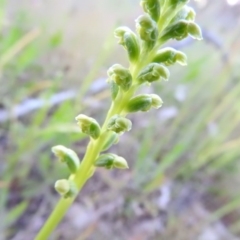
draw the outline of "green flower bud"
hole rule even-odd
[[[189,35],[193,38],[198,40],[202,40],[202,35],[200,27],[195,23],[190,21],[185,20],[181,20],[176,23],[171,25],[164,30],[163,34],[160,39],[161,42],[165,42],[170,39],[173,38],[171,39],[181,40],[185,38]]]
[[[112,131],[106,140],[103,146],[102,151],[105,151],[109,149],[112,145],[117,143],[119,139],[119,135],[117,133],[113,132]]]
[[[142,94],[130,99],[130,100],[127,106],[126,111],[131,112],[143,111],[147,111],[151,109],[151,107],[158,109],[158,108],[162,106],[163,102],[161,98],[158,95],[154,94]]]
[[[52,152],[56,155],[54,156],[58,157],[61,162],[66,163],[69,169],[72,173],[75,173],[79,167],[80,165],[80,161],[76,153],[72,150],[61,145],[57,145],[57,146],[52,147]]]
[[[150,95],[152,99],[152,107],[156,109],[160,108],[162,106],[163,102],[162,100],[158,95],[154,94],[150,94]]]
[[[152,105],[152,99],[150,95],[148,94],[143,94],[136,96],[130,99],[130,100],[127,105],[126,109],[129,113],[130,112],[146,111],[150,110],[150,109]]]
[[[155,62],[165,64],[166,66],[171,65],[177,62],[178,63],[183,66],[187,65],[187,57],[183,52],[175,50],[175,49],[169,47],[161,49],[157,52],[152,61]]]
[[[192,38],[197,40],[201,40],[203,39],[201,29],[197,24],[193,22],[189,22],[188,27],[188,33]]]
[[[149,82],[149,83],[163,79],[164,80],[168,80],[170,73],[168,69],[162,65],[157,63],[151,63],[145,67],[139,74],[137,78],[137,79],[140,83]]]
[[[140,4],[143,8],[144,11],[149,14],[152,18],[153,19],[157,22],[159,18],[160,14],[160,5],[159,0],[142,0],[140,3]]]
[[[103,154],[98,157],[95,163],[95,166],[100,167],[104,167],[108,169],[115,168],[124,169],[128,168],[128,166],[127,161],[123,158],[117,155],[110,153],[106,153],[108,154]]]
[[[99,137],[101,130],[99,125],[97,121],[94,119],[85,115],[81,114],[75,118],[82,132],[88,135],[94,139],[97,139]]]
[[[127,51],[129,56],[130,61],[133,62],[137,61],[139,56],[140,50],[140,48],[136,34],[127,27],[120,27],[116,29],[114,33],[117,38],[119,39],[118,43],[124,47]]]
[[[136,28],[139,35],[142,40],[144,41],[147,48],[150,49],[154,46],[158,36],[158,32],[156,23],[147,15],[140,15],[136,20]]]
[[[65,179],[61,179],[61,180],[56,181],[55,186],[54,186],[56,191],[62,196],[65,198],[69,198],[74,197],[76,196],[78,191],[76,186],[74,182],[70,180]]]
[[[110,68],[109,68],[108,72],[107,72],[110,79],[107,81],[111,81],[112,80],[125,91],[129,90],[132,84],[132,77],[130,71],[126,68],[125,68],[119,64],[115,64]]]
[[[68,193],[70,189],[70,185],[67,179],[64,179],[56,181],[55,186],[54,186],[56,190],[60,195],[64,195]]]
[[[118,116],[120,115],[116,115],[114,116],[110,119],[108,124],[107,129],[113,131],[117,133],[121,133],[123,132],[130,131],[132,126],[132,122],[128,119],[124,117]]]
[[[172,38],[172,39],[181,40],[187,37],[188,35],[188,21],[184,20],[181,20],[176,23],[172,25],[171,25],[165,29],[161,37],[161,41],[164,42]]]
[[[104,167],[108,169],[111,169],[113,167],[113,163],[115,158],[115,155],[110,153],[106,153],[108,154],[103,154],[98,157],[95,162],[95,166],[98,167]]]

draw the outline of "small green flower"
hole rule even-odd
[[[65,179],[60,179],[62,180],[57,180],[54,186],[56,191],[62,196],[65,198],[69,198],[74,197],[77,195],[77,191],[78,193],[77,187],[73,181]]]
[[[58,157],[61,162],[66,163],[69,169],[72,173],[76,173],[76,172],[80,166],[80,161],[76,153],[72,150],[61,145],[57,145],[57,146],[52,147],[52,151],[56,157]]]
[[[152,105],[152,99],[150,95],[148,94],[143,94],[136,96],[131,99],[127,105],[126,110],[129,112],[135,112],[142,111],[144,112],[150,110]]]
[[[115,158],[115,155],[114,154],[106,153],[108,154],[103,154],[99,156],[96,160],[94,165],[97,167],[104,167],[108,169],[111,169],[113,167],[113,163]]]
[[[131,112],[135,112],[142,111],[144,112],[150,110],[153,106],[153,108],[157,108],[161,107],[163,102],[161,98],[158,95],[154,94],[141,94],[137,96],[136,96],[131,99],[130,100],[127,106],[127,107],[126,111]]]
[[[140,48],[137,36],[136,35],[132,30],[127,27],[120,27],[116,29],[114,33],[115,37],[119,39],[118,43],[124,47],[127,50],[129,58],[131,62],[135,62],[138,60],[140,51]]]
[[[158,35],[158,31],[156,23],[152,20],[150,16],[146,15],[140,15],[136,20],[136,28],[138,33],[140,37],[145,43],[145,45],[149,50],[152,49],[156,42]]]
[[[179,51],[176,50],[170,47],[166,47],[158,51],[155,55],[153,59],[153,62],[161,63],[166,65],[167,66],[171,65],[175,63],[179,63],[179,64],[184,66],[187,65],[187,57],[183,52]]]
[[[125,169],[129,168],[127,162],[124,158],[119,156],[115,154],[109,153],[105,154],[103,154],[99,156],[95,162],[95,166],[98,167],[104,167],[108,169],[114,168]]]
[[[101,130],[99,125],[97,121],[94,119],[85,115],[81,114],[75,118],[77,122],[77,123],[80,128],[82,132],[88,135],[94,139],[97,139],[99,137]]]
[[[195,23],[191,21],[183,20],[179,20],[179,21],[171,25],[165,29],[160,39],[161,42],[165,42],[170,39],[172,39],[181,40],[189,36],[191,36],[193,39],[202,40],[202,35],[200,27]]]
[[[132,122],[128,119],[124,117],[118,116],[120,115],[116,115],[112,117],[109,121],[107,129],[113,131],[117,133],[121,133],[123,132],[130,131],[132,127]]]
[[[123,67],[123,66],[119,64],[115,64],[111,67],[110,67],[107,73],[108,73],[109,78],[108,82],[114,81],[117,85],[123,89],[123,91],[128,91],[132,84],[132,77],[129,70],[128,69]]]
[[[162,65],[158,63],[151,63],[145,67],[139,74],[137,78],[137,80],[141,83],[147,82],[151,83],[155,81],[162,80],[160,79],[167,80],[169,79],[170,73],[168,69]]]
[[[181,20],[173,24],[166,28],[162,35],[160,40],[163,42],[165,42],[170,39],[182,40],[188,36],[188,21],[185,20]]]

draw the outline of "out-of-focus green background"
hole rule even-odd
[[[234,0],[203,1],[190,1],[197,13],[197,20],[203,31],[204,41],[198,42],[187,39],[182,42],[172,41],[170,45],[187,53],[189,62],[187,67],[171,66],[171,79],[167,82],[155,84],[146,91],[159,93],[165,104],[160,110],[130,115],[133,124],[133,130],[122,137],[119,144],[110,149],[129,160],[130,171],[117,171],[98,170],[93,178],[88,182],[64,219],[50,239],[101,240],[233,240],[240,239],[240,73],[240,5]],[[120,63],[127,66],[126,54],[116,42],[113,36],[115,26],[126,25],[134,29],[134,21],[142,11],[137,0],[104,0],[100,1],[62,0],[0,0],[0,180],[0,240],[31,240],[44,222],[59,198],[53,188],[54,182],[58,179],[68,176],[68,172],[53,156],[50,150],[53,145],[61,144],[73,148],[82,158],[88,140],[81,134],[73,118],[80,113],[95,117],[102,123],[110,103],[109,92],[106,82],[106,71],[113,63]]]

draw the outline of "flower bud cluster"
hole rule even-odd
[[[76,173],[80,166],[80,161],[76,153],[72,150],[61,145],[57,145],[57,146],[52,147],[52,151],[54,154],[59,160],[61,162],[66,164],[71,173],[70,177],[69,179],[65,179],[57,180],[55,184],[55,188],[58,193],[65,198],[74,197],[77,193],[77,188],[75,184],[71,179]]]
[[[127,52],[130,64],[129,69],[119,64],[115,64],[109,68],[107,72],[112,98],[112,105],[108,114],[105,122],[102,127],[95,119],[82,114],[78,115],[76,118],[77,123],[82,133],[88,135],[91,139],[92,146],[96,146],[95,153],[96,159],[90,159],[92,164],[89,171],[85,174],[90,178],[94,172],[96,167],[127,169],[129,165],[124,158],[112,153],[106,153],[102,154],[102,152],[108,150],[112,145],[117,143],[122,134],[131,130],[132,126],[132,122],[126,117],[128,113],[141,112],[146,112],[153,108],[157,109],[161,107],[163,103],[162,99],[156,94],[143,94],[135,95],[137,88],[145,83],[150,84],[154,82],[169,79],[170,73],[167,67],[176,63],[184,66],[187,65],[187,56],[182,52],[170,47],[161,48],[169,39],[181,40],[189,36],[200,41],[202,38],[201,28],[194,22],[195,18],[195,11],[190,7],[186,5],[190,0],[141,0],[140,3],[145,13],[136,19],[136,33],[127,27],[119,27],[115,30],[114,34],[120,44]],[[71,173],[70,178],[58,180],[55,185],[55,189],[65,198],[75,196],[77,189],[73,180],[76,173],[81,166],[77,154],[72,150],[60,145],[52,148],[53,153],[58,157],[60,161],[66,163]]]

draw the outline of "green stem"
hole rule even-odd
[[[35,240],[47,240],[51,233],[59,223],[64,216],[68,209],[71,205],[74,199],[74,198],[67,199],[61,198],[50,216],[43,227],[39,233],[36,237]]]

